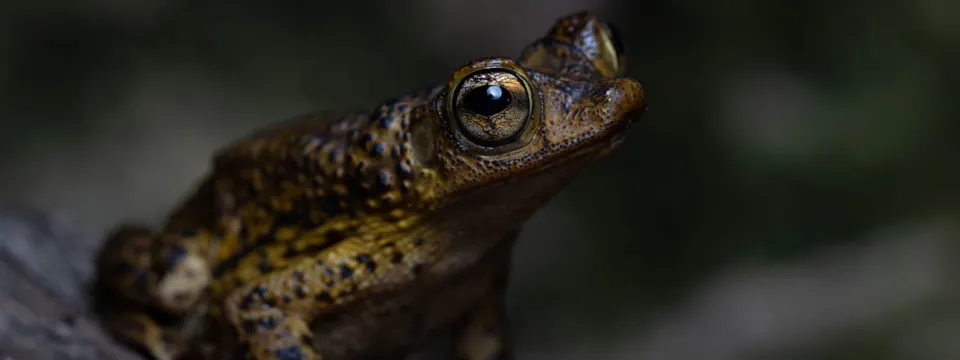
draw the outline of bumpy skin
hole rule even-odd
[[[478,60],[456,71],[449,83],[389,100],[371,111],[340,114],[308,114],[250,135],[216,154],[212,172],[158,232],[135,226],[122,226],[111,235],[98,261],[101,312],[110,330],[158,359],[173,359],[183,355],[211,358],[243,357],[260,360],[319,359],[364,359],[403,356],[439,330],[454,327],[459,335],[454,347],[458,359],[477,360],[512,358],[504,317],[503,301],[511,249],[521,224],[564,186],[581,167],[609,153],[621,141],[627,125],[645,110],[641,84],[618,75],[623,72],[624,51],[612,28],[585,11],[560,19],[547,35],[526,48],[519,59],[491,58]]]

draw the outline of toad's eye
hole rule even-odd
[[[510,71],[492,69],[471,74],[463,79],[454,90],[453,116],[461,132],[469,141],[482,146],[498,146],[515,140],[524,130],[531,118],[531,100],[528,86],[525,81]]]

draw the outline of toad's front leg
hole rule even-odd
[[[135,303],[156,308],[171,314],[181,314],[190,310],[209,285],[211,278],[211,270],[206,259],[211,240],[209,234],[203,231],[190,231],[183,234],[155,233],[145,227],[133,225],[123,225],[113,231],[109,236],[97,260],[98,286],[105,296],[120,297]]]
[[[308,326],[318,315],[350,302],[358,296],[374,287],[396,285],[402,282],[412,280],[418,267],[401,259],[396,249],[379,249],[375,251],[350,243],[341,243],[314,257],[299,258],[280,270],[264,275],[247,285],[233,292],[227,297],[225,305],[227,319],[234,326],[247,359],[266,360],[319,360],[323,356],[311,346],[312,334]]]
[[[466,319],[456,338],[455,359],[460,360],[504,360],[513,359],[513,353],[511,335],[507,326],[503,293],[498,287],[488,293]]]
[[[514,233],[503,241],[504,246],[501,253],[493,255],[501,260],[496,269],[495,278],[489,289],[476,306],[466,317],[458,332],[455,342],[455,353],[454,358],[458,360],[504,360],[513,359],[512,341],[507,322],[505,304],[505,299],[510,269],[510,255],[509,251],[518,233]]]
[[[144,227],[125,224],[111,233],[97,261],[96,307],[109,331],[115,336],[149,353],[154,359],[163,360],[172,359],[186,350],[184,340],[174,328],[162,327],[146,314],[157,310],[174,317],[180,316],[191,309],[209,284],[211,273],[202,254],[209,244],[209,238],[205,233],[195,232],[188,236],[174,236],[157,234]]]

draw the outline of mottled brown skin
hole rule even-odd
[[[160,360],[186,355],[210,358],[244,357],[256,360],[397,358],[413,350],[435,332],[452,327],[458,335],[454,348],[458,359],[481,360],[512,358],[504,317],[503,301],[511,249],[521,225],[587,164],[609,153],[622,139],[627,125],[645,110],[641,84],[622,76],[624,53],[613,29],[585,11],[560,19],[545,37],[531,44],[517,60],[494,58],[480,59],[457,70],[449,83],[387,101],[372,111],[341,114],[309,114],[255,133],[216,154],[211,174],[157,232],[134,226],[123,226],[110,236],[98,262],[103,317],[111,331]]]

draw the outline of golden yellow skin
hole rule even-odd
[[[404,356],[440,329],[457,329],[456,358],[474,360],[510,359],[512,355],[503,317],[503,299],[511,249],[521,225],[588,163],[608,154],[622,139],[627,125],[645,110],[642,86],[636,81],[622,77],[624,54],[614,31],[586,11],[561,18],[545,37],[528,46],[517,60],[492,58],[478,60],[456,71],[449,83],[387,101],[372,111],[341,114],[308,114],[255,133],[216,154],[212,172],[158,232],[126,224],[111,234],[98,260],[98,305],[108,329],[156,359],[165,360],[187,355],[212,359],[242,357],[259,360],[322,359],[363,359]]]

